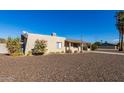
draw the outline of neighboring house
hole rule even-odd
[[[117,49],[117,45],[115,44],[113,44],[105,42],[106,43],[102,43],[98,48],[103,49]]]
[[[72,53],[77,53],[82,51],[83,49],[83,43],[81,41],[77,40],[72,40],[66,39],[65,42],[65,52],[68,52],[70,49]]]
[[[6,43],[0,43],[0,54],[8,54],[8,49],[6,47]]]
[[[8,50],[6,46],[6,39],[0,38],[0,54],[8,54]]]
[[[83,47],[83,43],[81,41],[75,40],[68,40],[64,37],[60,37],[56,36],[56,34],[54,33],[50,35],[42,35],[38,34],[26,33],[26,32],[21,35],[21,39],[23,43],[22,44],[23,51],[25,54],[26,56],[30,50],[31,51],[34,47],[35,45],[35,41],[38,40],[43,40],[47,41],[47,52],[45,53],[50,53],[55,52],[53,53],[57,52],[64,53],[68,51],[69,50],[70,50],[73,52],[71,53],[76,52],[81,52],[83,48],[81,47]]]

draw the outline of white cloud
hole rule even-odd
[[[113,39],[112,42],[114,43],[118,43],[119,41],[119,39]]]

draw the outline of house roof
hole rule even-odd
[[[68,42],[80,44],[82,43],[83,45],[92,44],[90,43],[78,40],[66,39],[65,42]]]
[[[65,37],[56,36],[52,35],[48,35],[40,34],[31,33],[25,32],[27,33],[22,33],[22,37],[23,35],[26,39],[28,36],[28,35],[32,35],[39,36],[43,36],[52,37],[61,38],[65,39]],[[53,32],[53,34],[54,34],[54,33]]]
[[[82,41],[78,40],[67,39],[64,41],[68,42],[75,43],[84,43]]]
[[[66,42],[76,43],[81,44],[81,43],[86,44],[88,43],[80,40],[68,39],[65,38],[65,43]],[[27,33],[23,33],[22,36],[26,38],[27,38],[28,34],[41,36],[48,36],[52,37],[50,35],[46,35],[38,34],[34,34],[26,32]],[[56,37],[59,38],[63,38],[65,37]]]

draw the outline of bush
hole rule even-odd
[[[28,51],[27,57],[28,56],[32,56],[32,51]]]
[[[87,46],[83,46],[83,50],[87,50]]]
[[[103,44],[100,42],[95,42],[94,44],[98,46],[101,46]]]
[[[64,51],[61,51],[61,53],[64,53]]]
[[[9,37],[7,41],[7,47],[10,54],[10,55],[14,56],[18,56],[23,55],[22,48],[21,49],[20,39],[18,38],[13,38]]]
[[[99,47],[95,44],[92,44],[91,46],[91,50],[95,50]]]
[[[36,40],[35,42],[35,46],[33,50],[32,48],[32,54],[35,55],[42,55],[46,52],[47,48],[46,50],[47,44],[46,45],[47,42],[43,40]]]
[[[24,55],[23,52],[16,52],[10,55],[14,56],[20,56]]]

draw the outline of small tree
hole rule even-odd
[[[34,49],[32,50],[32,54],[37,55],[42,55],[46,52],[47,48],[46,50],[47,45],[47,41],[43,40],[36,40],[35,43]]]
[[[98,46],[101,46],[103,44],[100,42],[95,42],[94,44]]]
[[[22,51],[21,47],[20,40],[19,38],[13,38],[9,37],[7,41],[7,46],[8,50],[11,55],[16,56],[22,55]]]
[[[95,43],[91,45],[91,50],[96,50],[98,47],[99,46]]]

